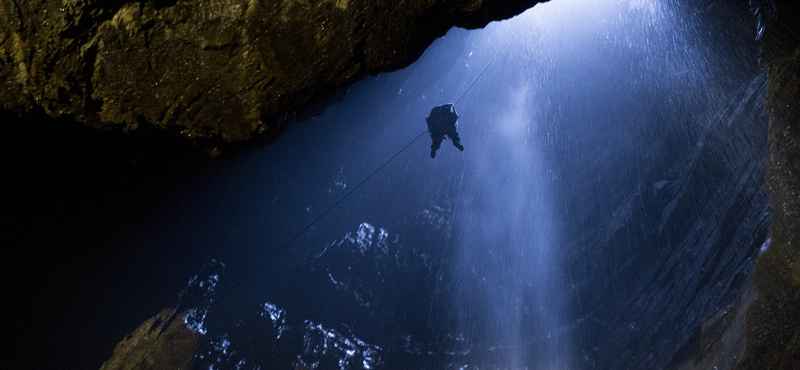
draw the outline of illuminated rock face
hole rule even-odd
[[[335,91],[367,75],[408,66],[435,39],[454,26],[474,28],[518,14],[541,0],[510,1],[496,0],[423,1],[299,0],[264,1],[242,0],[211,0],[189,1],[160,0],[140,2],[85,0],[66,2],[50,0],[26,1],[3,0],[0,7],[0,97],[3,109],[21,112],[42,109],[52,117],[69,116],[92,126],[134,130],[143,125],[155,125],[207,145],[276,138],[293,112],[331,97]]]

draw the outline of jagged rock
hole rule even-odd
[[[189,329],[184,323],[186,312],[175,315],[175,309],[165,308],[160,313],[146,321],[124,339],[118,343],[110,359],[102,365],[101,370],[156,370],[160,369],[171,370],[188,370],[192,368],[195,354],[197,350],[201,333]]]
[[[306,0],[259,1],[253,0],[154,0],[135,2],[112,0],[33,1],[1,0],[0,13],[0,99],[3,109],[22,113],[41,108],[51,117],[68,116],[95,127],[119,127],[126,131],[153,124],[208,145],[274,138],[280,133],[290,115],[369,74],[400,68],[412,63],[432,41],[454,26],[475,28],[519,13],[542,0],[428,0],[424,1]]]

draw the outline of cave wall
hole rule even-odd
[[[763,65],[769,74],[769,87],[766,105],[770,118],[768,137],[770,157],[767,166],[765,185],[771,206],[771,244],[757,262],[753,277],[760,297],[750,305],[747,314],[747,348],[740,369],[800,369],[800,141],[800,45],[800,6],[796,1],[755,1],[764,28],[763,47]]]
[[[40,110],[53,117],[67,116],[94,127],[119,128],[126,131],[154,125],[213,148],[218,144],[275,139],[296,111],[322,104],[338,90],[369,74],[401,68],[413,62],[431,42],[452,27],[476,28],[517,14],[542,0],[428,0],[406,1],[326,0],[200,0],[196,1],[172,0],[129,1],[119,0],[32,1],[1,0],[0,8],[0,101],[4,110],[22,113]]]

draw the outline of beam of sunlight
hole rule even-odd
[[[465,193],[469,194],[457,216],[460,233],[456,270],[458,286],[454,299],[459,307],[459,332],[464,336],[467,347],[476,351],[464,361],[480,368],[524,368],[534,365],[545,368],[568,368],[570,338],[560,328],[564,326],[564,309],[563,284],[560,280],[557,259],[558,235],[548,178],[549,170],[540,152],[540,144],[531,139],[531,132],[535,129],[530,110],[530,87],[523,84],[510,88],[500,115],[495,119],[496,129],[488,131],[476,145],[480,145],[481,155],[471,159]]]

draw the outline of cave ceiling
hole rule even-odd
[[[453,27],[475,28],[518,14],[542,1],[537,0],[377,1],[353,0],[295,0],[265,1],[247,0],[151,1],[53,0],[31,1],[3,0],[0,9],[0,97],[3,109],[23,114],[41,110],[51,117],[67,117],[94,127],[133,131],[145,126],[162,128],[213,150],[223,145],[273,141],[298,112],[318,109],[341,95],[344,88],[367,75],[403,68],[417,59],[428,45]]]

